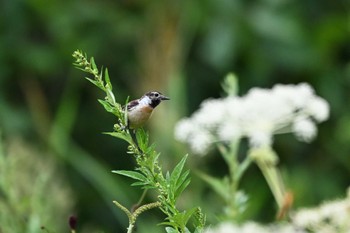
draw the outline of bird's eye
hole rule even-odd
[[[157,93],[154,94],[155,97],[159,97],[159,94]]]

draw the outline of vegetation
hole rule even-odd
[[[124,232],[128,225],[127,216],[111,201],[116,200],[129,210],[143,193],[138,187],[130,186],[130,179],[109,172],[139,168],[136,154],[128,155],[125,151],[130,143],[98,132],[118,132],[110,127],[118,123],[118,116],[107,114],[96,100],[101,98],[101,92],[79,78],[82,73],[72,67],[71,53],[78,48],[95,57],[108,71],[117,103],[124,105],[128,98],[138,98],[147,91],[158,90],[170,97],[171,101],[157,110],[145,127],[150,145],[155,144],[163,178],[172,173],[185,154],[189,153],[182,171],[190,170],[191,182],[176,201],[176,208],[181,211],[200,206],[207,219],[207,226],[219,224],[226,201],[203,178],[203,174],[209,174],[213,177],[224,177],[230,172],[221,151],[215,147],[204,157],[194,156],[189,147],[174,139],[174,129],[177,122],[197,111],[202,101],[209,98],[219,98],[227,95],[227,89],[222,90],[223,77],[232,72],[238,77],[236,95],[243,96],[253,87],[272,88],[276,83],[289,84],[309,83],[318,95],[328,101],[330,106],[329,120],[318,124],[317,135],[311,143],[300,143],[291,133],[274,137],[273,148],[279,159],[278,168],[285,184],[295,197],[291,210],[316,206],[324,201],[343,197],[348,186],[350,163],[348,157],[350,136],[349,81],[350,74],[349,59],[348,2],[344,0],[334,1],[234,1],[218,0],[192,1],[101,1],[92,2],[74,1],[24,1],[14,0],[1,3],[2,29],[0,48],[0,129],[4,155],[18,154],[7,149],[16,137],[25,144],[17,147],[36,157],[31,161],[50,161],[44,174],[51,174],[50,169],[55,170],[54,181],[44,182],[40,188],[33,187],[38,199],[42,197],[42,190],[56,194],[54,183],[72,195],[67,198],[48,198],[36,211],[26,211],[25,224],[31,219],[40,219],[40,223],[32,226],[43,226],[50,232],[69,231],[68,220],[71,215],[77,216],[76,232]],[[246,205],[236,222],[244,223],[249,220],[265,223],[274,223],[278,208],[273,195],[258,166],[251,163],[240,180],[240,188],[246,194],[240,196]],[[164,219],[164,213],[154,208],[138,217],[136,223],[138,232],[164,232],[164,226],[156,225]],[[20,191],[23,184],[32,184],[20,174],[33,168],[23,168],[24,161],[12,168],[10,185]],[[236,151],[237,161],[243,162],[250,144],[244,138]],[[154,203],[158,201],[157,191],[153,190],[146,195],[143,203]],[[15,202],[20,210],[26,210],[28,202]],[[26,226],[17,224],[21,232],[30,232]],[[4,192],[1,185],[0,203],[4,203]],[[5,214],[0,216],[15,216],[5,223],[19,219],[15,215]],[[0,232],[6,232],[5,224],[0,222]],[[42,218],[33,218],[34,214],[39,214]],[[192,229],[192,219],[187,227]]]

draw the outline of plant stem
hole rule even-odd
[[[130,223],[127,229],[127,233],[132,233],[134,226],[134,224]]]
[[[275,199],[279,209],[282,209],[284,205],[284,200],[286,192],[283,181],[282,181],[280,173],[277,166],[278,158],[274,151],[270,148],[257,148],[253,149],[249,152],[249,156],[255,161],[262,172],[266,180]]]

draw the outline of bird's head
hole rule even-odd
[[[148,102],[149,100],[149,104],[154,108],[158,105],[159,105],[161,101],[166,100],[170,100],[170,98],[165,96],[159,92],[155,91],[153,91],[146,93],[142,98],[141,96],[141,101],[145,99],[147,99]]]

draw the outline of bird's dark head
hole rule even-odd
[[[170,98],[165,96],[159,92],[155,91],[152,91],[147,93],[141,98],[147,98],[147,96],[150,102],[150,105],[154,108],[158,105],[159,105],[161,101],[166,100],[170,100]]]

